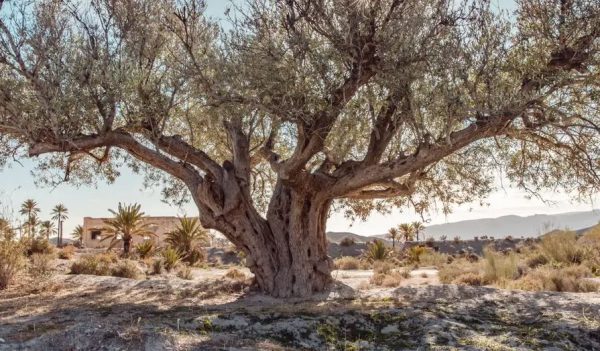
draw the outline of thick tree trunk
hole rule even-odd
[[[299,192],[279,182],[276,187],[269,206],[266,219],[259,215],[247,199],[241,196],[239,202],[225,213],[217,215],[203,203],[200,197],[194,197],[200,209],[200,219],[204,226],[219,230],[231,241],[246,254],[246,264],[255,276],[256,282],[265,293],[277,297],[301,297],[325,290],[331,282],[332,261],[327,254],[327,242],[325,234],[325,227],[330,201],[316,194]]]
[[[124,256],[128,256],[130,251],[131,239],[129,238],[123,238],[123,246]]]

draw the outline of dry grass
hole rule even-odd
[[[398,287],[402,282],[404,278],[402,272],[398,271],[392,271],[387,273],[375,273],[371,278],[369,282],[373,285],[384,287]]]
[[[224,277],[231,280],[238,281],[245,281],[247,277],[245,273],[236,268],[231,268],[225,273]]]
[[[115,266],[111,268],[111,275],[118,277],[134,279],[140,279],[144,276],[143,272],[139,269],[137,265],[134,261],[125,259],[119,262]]]
[[[71,245],[68,245],[59,250],[58,254],[58,258],[68,260],[73,258],[75,254],[75,247]]]
[[[152,269],[151,274],[153,274],[157,275],[162,273],[163,267],[162,260],[160,259],[155,259],[152,263]]]
[[[438,275],[440,282],[446,284],[451,284],[461,276],[463,275],[472,274],[478,275],[482,273],[481,272],[480,263],[473,263],[468,261],[467,259],[461,258],[462,259],[457,259],[448,264],[447,264],[440,268]]]
[[[584,249],[577,244],[576,234],[573,232],[564,231],[547,235],[543,237],[539,245],[541,253],[543,253],[549,260],[557,263],[574,264],[580,264],[584,259]]]
[[[7,240],[3,241],[0,241],[0,290],[5,289],[8,285],[12,283],[16,275],[24,269],[26,262],[24,255],[23,245],[18,242]]]
[[[483,270],[484,268],[483,277],[485,282],[503,284],[503,282],[510,281],[518,278],[520,275],[517,256],[513,253],[505,254],[500,253],[487,249],[484,252],[484,263]]]
[[[525,276],[513,282],[508,286],[511,288],[532,291],[548,291],[571,292],[595,292],[599,291],[599,284],[583,278],[589,277],[591,273],[587,267],[583,266],[574,266],[562,268],[556,268],[545,266],[535,269]]]
[[[448,263],[449,259],[449,255],[437,252],[433,250],[429,249],[419,257],[419,262],[421,266],[430,266],[439,268]]]
[[[46,277],[50,275],[52,271],[52,263],[54,259],[54,255],[50,254],[45,254],[35,253],[30,258],[29,272],[31,276],[35,278],[39,278]]]
[[[368,264],[358,258],[349,256],[345,256],[334,259],[334,265],[335,269],[342,270],[351,270],[368,269]]]
[[[462,285],[481,286],[485,284],[484,280],[482,275],[478,273],[477,273],[470,272],[459,275],[452,280],[452,284]]]
[[[70,271],[71,274],[84,274],[97,275],[104,276],[111,275],[111,266],[115,263],[119,261],[116,255],[112,253],[102,253],[100,254],[83,256],[79,260],[72,263]]]
[[[191,268],[187,266],[184,266],[179,269],[177,273],[177,277],[178,277],[185,280],[192,280],[193,278],[193,276]]]

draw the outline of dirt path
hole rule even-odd
[[[0,350],[312,350],[413,350],[417,349],[514,350],[600,350],[600,294],[532,293],[446,285],[411,285],[393,289],[353,290],[352,285],[370,277],[367,271],[352,271],[328,294],[319,295],[307,300],[278,300],[260,294],[244,292],[245,286],[238,282],[211,279],[187,281],[172,277],[140,281],[111,277],[59,275],[36,289],[26,282],[0,293]],[[435,271],[415,271],[407,281],[425,279],[435,280]],[[204,274],[217,276],[217,271]]]

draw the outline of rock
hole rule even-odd
[[[388,325],[381,329],[381,333],[384,334],[398,333],[399,331],[398,325],[394,324],[390,325]]]

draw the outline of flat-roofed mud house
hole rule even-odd
[[[106,225],[104,222],[111,218],[100,218],[84,217],[83,230],[84,228],[83,243],[86,248],[107,248],[111,241],[111,239],[101,240],[107,236]],[[173,231],[179,225],[179,217],[144,217],[142,222],[150,224],[149,225],[150,230],[156,234],[156,238],[150,236],[146,238],[135,236],[132,241],[132,247],[137,244],[147,239],[154,238],[159,244],[159,245],[163,243],[166,237],[166,233]]]

